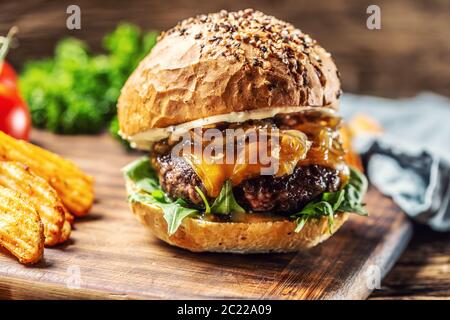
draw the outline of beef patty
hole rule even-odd
[[[340,178],[337,171],[329,168],[317,165],[309,165],[296,167],[292,174],[279,177],[269,176],[262,176],[244,181],[233,190],[237,201],[246,208],[258,212],[294,213],[298,211],[302,208],[309,202],[315,199],[325,192],[333,192],[338,190],[340,185]]]
[[[262,176],[244,181],[233,188],[233,192],[239,204],[249,211],[260,212],[270,212],[282,214],[289,214],[297,211],[304,207],[310,201],[315,199],[324,192],[333,192],[338,190],[341,182],[337,171],[329,168],[317,165],[304,166],[296,167],[291,175],[285,175],[280,177],[268,176]],[[159,156],[156,159],[159,169],[160,184],[165,192],[173,199],[182,198],[195,204],[201,204],[202,200],[195,190],[195,186],[199,186],[206,195],[206,191],[200,179],[190,165],[183,158],[173,158],[169,155]]]
[[[206,195],[206,190],[203,186],[201,180],[191,166],[181,157],[173,157],[169,154],[161,156],[157,156],[155,160],[159,169],[159,180],[162,188],[170,198],[175,199],[181,198],[197,205],[203,201],[195,189],[197,185]]]

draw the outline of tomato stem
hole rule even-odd
[[[6,37],[0,36],[0,73],[3,68],[3,62],[5,59],[11,44],[13,38],[18,31],[18,27],[17,26],[13,26],[9,31]]]

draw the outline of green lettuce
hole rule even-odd
[[[138,202],[144,204],[150,204],[155,205],[161,208],[163,212],[164,218],[166,220],[168,227],[168,234],[171,235],[177,231],[181,224],[184,219],[188,217],[193,216],[199,212],[195,209],[186,207],[186,203],[183,199],[178,199],[173,202],[165,202],[151,194],[144,193],[138,192],[134,192],[129,197],[129,201],[134,202]]]
[[[198,209],[189,207],[188,203],[182,199],[172,200],[164,193],[159,184],[157,174],[152,168],[148,157],[143,157],[127,165],[123,170],[125,177],[134,183],[136,191],[129,196],[129,201],[155,205],[162,209],[165,219],[168,225],[168,235],[175,233],[185,218],[195,216],[200,214]],[[212,213],[217,214],[243,213],[245,211],[236,201],[232,192],[232,185],[230,181],[226,181],[222,188],[220,193],[211,206],[209,204],[207,198],[198,186],[195,189],[203,201],[205,207],[204,212],[206,214]]]
[[[198,186],[195,189],[203,201],[205,209],[195,208],[181,198],[174,201],[167,196],[161,188],[156,173],[152,168],[148,157],[143,157],[131,163],[123,169],[124,175],[134,183],[136,191],[129,196],[129,201],[155,205],[162,209],[164,216],[168,226],[168,234],[171,235],[175,233],[182,223],[185,218],[198,216],[202,213],[209,214],[227,215],[233,213],[243,213],[246,211],[236,201],[233,194],[231,181],[226,181],[223,186],[219,195],[210,206],[207,198]],[[323,193],[320,199],[310,202],[299,212],[290,217],[297,222],[296,232],[300,232],[306,223],[311,219],[324,217],[328,217],[329,230],[331,231],[334,221],[334,214],[342,212],[348,212],[366,216],[367,213],[362,202],[363,197],[367,190],[368,184],[366,177],[356,169],[351,168],[349,182],[343,189],[336,192],[327,192]]]
[[[309,203],[299,212],[291,216],[297,222],[296,232],[300,232],[306,223],[313,218],[319,218],[324,216],[328,217],[328,224],[330,232],[334,223],[334,216],[336,213],[347,212],[365,216],[369,215],[364,208],[364,204],[362,202],[364,194],[367,192],[368,182],[365,176],[361,172],[354,168],[350,168],[350,178],[348,184],[343,189],[336,192],[325,192],[319,200],[316,200]]]
[[[171,235],[175,233],[185,218],[197,215],[199,213],[197,209],[189,208],[183,199],[179,199],[173,201],[167,197],[159,185],[157,176],[150,164],[148,157],[143,157],[130,164],[123,169],[125,177],[131,180],[134,184],[137,190],[129,196],[129,202],[138,202],[144,204],[149,204],[154,205],[162,209],[164,217],[168,226],[168,234]]]
[[[230,180],[227,180],[223,186],[219,195],[215,200],[211,207],[211,212],[217,214],[243,213],[246,212],[236,201],[232,192],[232,185]]]
[[[197,186],[195,186],[195,189],[198,194],[201,198],[204,204],[205,208],[205,213],[207,214],[211,213],[211,208],[207,199],[207,198],[201,189]]]
[[[206,197],[200,188],[196,185],[195,189],[199,195],[203,202],[205,207],[205,213],[207,214],[212,213],[216,214],[227,215],[231,213],[244,213],[245,211],[236,201],[232,192],[232,185],[230,180],[227,180],[223,186],[219,195],[214,201],[212,205],[210,206],[208,201]]]

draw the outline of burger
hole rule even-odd
[[[123,87],[118,103],[120,133],[133,147],[148,151],[147,155],[128,165],[124,169],[131,210],[155,236],[170,244],[196,252],[202,251],[244,253],[287,252],[310,248],[327,239],[347,220],[349,212],[366,216],[362,199],[367,187],[367,180],[357,167],[342,120],[337,114],[341,92],[339,74],[331,55],[309,36],[290,24],[252,9],[235,12],[221,12],[187,19],[160,35],[157,43],[149,55],[144,58]]]

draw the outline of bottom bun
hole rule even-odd
[[[288,252],[298,251],[310,248],[324,241],[337,231],[348,218],[348,213],[342,213],[335,215],[331,233],[329,232],[328,219],[325,217],[308,221],[299,233],[295,233],[296,224],[289,219],[259,222],[212,222],[194,218],[185,218],[180,228],[170,237],[167,232],[167,225],[162,211],[159,207],[135,202],[131,204],[131,210],[144,225],[148,227],[155,236],[169,244],[196,252],[214,252],[249,253]]]

